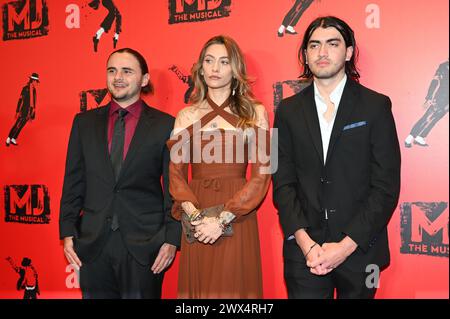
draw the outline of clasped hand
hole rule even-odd
[[[322,246],[316,245],[306,257],[306,264],[310,269],[311,273],[318,275],[326,275],[345,261],[349,255],[351,255],[357,246],[355,242],[348,237],[340,242],[336,242],[324,243]]]
[[[218,218],[214,217],[204,217],[200,219],[192,221],[191,223],[195,228],[195,232],[194,236],[196,237],[198,241],[207,244],[213,244],[223,233],[223,229]]]
[[[198,209],[190,202],[186,201],[181,204],[182,207],[185,213],[190,217],[191,223],[195,228],[195,233],[194,235],[197,240],[206,244],[212,244],[221,236],[223,232],[223,228],[220,222],[217,218],[213,217],[204,217],[200,218]]]

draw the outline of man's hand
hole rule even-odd
[[[198,239],[197,240],[206,244],[212,244],[223,234],[223,229],[218,218],[212,217],[204,217],[202,219],[190,222],[195,228],[195,232],[194,236]]]
[[[305,256],[307,266],[310,267],[310,268],[310,272],[316,275],[325,275],[327,274],[332,270],[324,268],[322,264],[318,264],[317,266],[313,267],[311,267],[308,265],[315,263],[320,257],[324,252],[323,248],[318,244],[312,248],[306,257]]]
[[[161,247],[157,256],[154,263],[151,268],[151,269],[155,275],[160,273],[170,265],[174,259],[176,251],[176,246],[166,243],[164,243]]]
[[[72,265],[78,270],[79,270],[82,265],[81,261],[80,260],[75,252],[73,248],[73,236],[69,236],[71,237],[65,237],[64,240],[64,253],[68,262]]]
[[[320,257],[323,252],[323,250],[321,246],[313,241],[304,229],[299,229],[294,234],[297,244],[300,248],[302,252],[305,257],[308,267],[310,267],[310,271],[314,274],[318,275],[322,275],[327,274],[330,270],[325,269],[319,264],[312,268],[308,265],[316,261]]]
[[[350,237],[346,236],[345,238],[338,243],[324,243],[321,248],[323,250],[319,257],[312,261],[307,263],[308,267],[315,268],[320,265],[326,273],[320,272],[316,273],[319,275],[323,275],[329,272],[338,266],[345,261],[347,257],[351,255],[356,249],[357,245]]]

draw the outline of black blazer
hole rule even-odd
[[[324,165],[320,127],[314,99],[314,86],[310,85],[298,94],[283,100],[276,112],[274,127],[278,129],[278,170],[273,176],[273,199],[279,213],[280,221],[286,240],[284,245],[284,257],[298,261],[305,261],[301,251],[294,240],[286,239],[300,228],[305,228],[312,239],[319,243],[340,241],[347,235],[358,244],[358,249],[345,261],[352,270],[363,271],[368,264],[373,263],[381,267],[389,264],[389,253],[387,233],[387,224],[397,205],[400,187],[400,150],[389,98],[367,88],[348,78],[342,95],[331,136],[327,154],[326,164]]]
[[[107,134],[109,105],[78,114],[74,118],[69,142],[60,210],[60,237],[75,236],[75,249],[82,262],[89,262],[100,253],[110,230],[113,213],[118,213],[120,231],[127,248],[140,264],[145,265],[152,263],[160,247],[164,242],[180,246],[181,226],[170,214],[172,202],[168,189],[168,176],[169,152],[165,144],[173,128],[174,118],[143,103],[143,109],[117,182],[115,180],[108,149]],[[161,184],[161,177],[163,177],[164,191]]]

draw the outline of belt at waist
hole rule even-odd
[[[241,178],[245,178],[246,174],[247,164],[226,164],[212,165],[210,166],[203,164],[196,166],[195,163],[192,167],[192,179],[220,179]]]
[[[225,177],[220,177],[200,178],[190,180],[192,181],[200,181],[201,185],[203,188],[212,189],[215,191],[221,191],[222,187],[222,183],[224,180],[231,179],[245,180],[245,176],[239,176],[233,177],[227,176]]]

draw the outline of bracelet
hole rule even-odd
[[[198,209],[197,209],[189,215],[187,216],[189,216],[189,220],[192,221],[196,220],[200,215],[201,211]]]
[[[225,227],[226,227],[223,222],[220,218],[221,217],[217,216],[216,219],[218,223],[220,228],[221,228],[221,233],[224,234],[225,232]]]
[[[317,245],[318,245],[317,242],[313,244],[308,251],[304,257],[306,258],[313,248]]]

